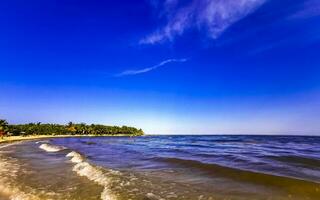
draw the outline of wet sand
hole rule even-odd
[[[0,192],[0,200],[9,200],[9,196]]]

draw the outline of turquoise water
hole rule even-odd
[[[154,199],[257,199],[320,199],[320,137],[284,136],[145,136],[141,137],[99,137],[77,138],[57,138],[44,141],[34,141],[24,142],[0,148],[0,168],[0,185],[6,185],[10,190],[1,187],[4,198],[11,199],[18,197],[22,199]]]

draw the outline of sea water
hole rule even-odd
[[[0,199],[62,199],[148,200],[165,199],[188,200],[253,199],[292,199],[301,200],[305,199],[316,200],[320,199],[320,137],[302,136],[185,136],[180,136],[108,137],[57,138],[44,141],[29,141],[0,146]]]

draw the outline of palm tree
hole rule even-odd
[[[67,125],[67,128],[66,129],[72,134],[74,134],[76,132],[76,128],[74,123],[70,121]]]
[[[74,126],[74,124],[71,120],[69,123],[68,121],[67,127],[69,127],[69,128]]]

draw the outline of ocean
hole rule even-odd
[[[34,140],[0,145],[0,199],[53,200],[88,200],[92,199],[115,200],[232,200],[280,200],[284,199],[305,200],[320,200],[320,137],[302,136],[245,136],[209,135],[189,136],[180,135],[178,136],[106,137],[57,138],[44,140]]]

